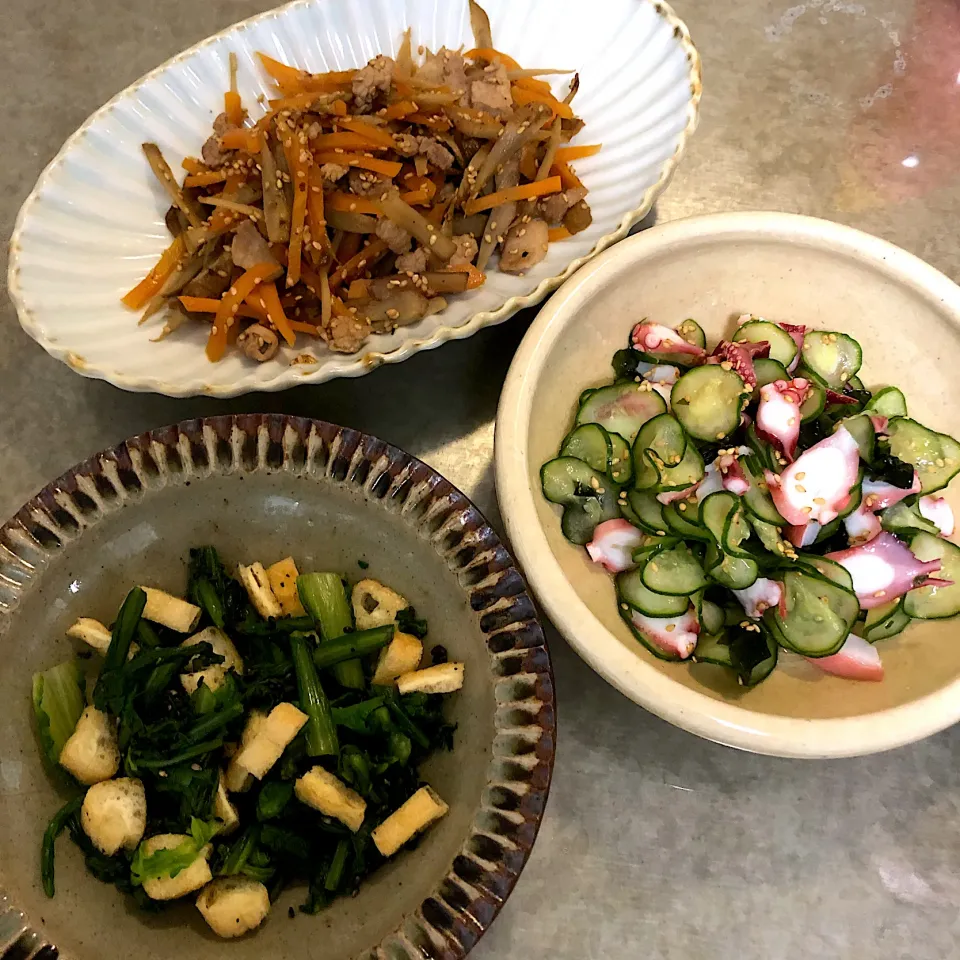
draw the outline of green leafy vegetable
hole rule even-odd
[[[400,611],[397,615],[397,623],[401,632],[408,633],[422,640],[428,634],[428,625],[426,620],[417,618],[415,608],[411,606]]]
[[[64,745],[73,732],[86,705],[83,674],[77,661],[68,661],[33,676],[32,695],[34,710],[44,754],[51,764],[56,765]]]
[[[156,851],[150,854],[145,853],[145,844],[141,843],[137,849],[131,865],[131,878],[134,885],[138,886],[149,880],[165,878],[175,878],[181,872],[190,867],[201,854],[203,849],[217,833],[219,824],[215,821],[204,821],[194,817],[191,822],[190,836],[183,840],[177,847]]]
[[[288,782],[267,782],[261,789],[258,795],[256,812],[258,820],[262,822],[274,819],[281,815],[292,798],[294,791],[293,785]]]

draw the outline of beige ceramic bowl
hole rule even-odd
[[[665,224],[619,244],[577,273],[548,303],[529,330],[513,362],[501,400],[496,435],[497,490],[509,537],[531,584],[553,621],[586,662],[628,697],[671,722],[708,739],[766,754],[812,758],[859,755],[895,747],[937,732],[960,719],[960,628],[957,621],[915,623],[900,637],[880,644],[887,677],[879,684],[829,678],[798,657],[783,653],[774,676],[752,691],[724,685],[718,667],[659,662],[637,644],[617,615],[612,579],[561,536],[558,510],[541,497],[538,470],[553,455],[570,426],[579,391],[611,379],[610,357],[625,344],[632,324],[645,317],[673,326],[688,316],[700,321],[711,343],[730,331],[735,317],[745,312],[849,333],[863,344],[865,361],[860,377],[870,387],[894,383],[904,389],[912,416],[938,430],[960,436],[960,287],[904,250],[852,229],[824,221],[777,213],[744,213],[702,217]],[[947,496],[956,511],[960,505],[959,482]]]

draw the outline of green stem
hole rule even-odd
[[[146,603],[146,593],[139,587],[134,587],[128,594],[124,601],[112,630],[111,641],[105,656],[103,671],[114,670],[123,666],[126,662],[130,646],[136,631]]]
[[[325,642],[314,651],[313,658],[317,668],[322,669],[377,652],[391,642],[396,628],[392,624],[367,630],[349,634]]]
[[[150,648],[155,648],[160,646],[160,638],[153,626],[148,621],[141,619],[137,626],[137,638],[141,648],[145,649]]]
[[[48,897],[53,898],[55,894],[55,843],[60,834],[65,828],[69,820],[80,810],[83,798],[77,797],[68,802],[53,816],[43,835],[41,854],[41,873],[43,889]]]
[[[216,627],[223,629],[225,625],[225,620],[223,608],[220,598],[210,581],[206,579],[199,579],[194,586],[195,596],[199,606],[206,612]]]
[[[299,576],[297,580],[298,592],[302,605],[319,629],[324,642],[329,642],[347,634],[353,628],[353,618],[342,580],[337,573],[313,573]],[[365,685],[362,664],[359,660],[350,659],[337,663],[334,667],[335,676],[342,686],[353,689],[363,689]]]
[[[340,884],[349,852],[350,844],[350,840],[346,838],[342,838],[338,843],[324,882],[324,887],[326,891],[332,893],[336,891]]]
[[[231,847],[218,874],[222,876],[233,876],[238,874],[242,871],[260,839],[260,827],[255,825],[248,828]]]
[[[329,702],[322,688],[306,637],[295,632],[290,639],[291,649],[297,681],[301,709],[307,714],[308,720],[304,730],[308,755],[313,757],[331,755],[336,756],[339,752],[339,744]]]
[[[165,769],[206,754],[223,746],[223,738],[216,738],[185,749],[170,757],[161,759],[149,760],[139,759],[135,761],[137,767],[141,769]]]
[[[189,741],[200,741],[226,726],[233,720],[242,715],[244,711],[243,704],[238,701],[207,715],[190,728],[186,736]]]
[[[268,636],[276,632],[286,633],[295,632],[307,632],[314,629],[314,620],[309,616],[285,618],[268,621],[260,621],[248,624],[238,624],[236,628],[239,633],[248,636]]]

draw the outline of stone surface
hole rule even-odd
[[[478,959],[573,960],[802,960],[813,957],[865,960],[929,960],[960,956],[955,905],[960,897],[960,778],[954,760],[959,735],[953,730],[915,746],[864,760],[810,763],[754,757],[699,741],[642,712],[602,682],[554,636],[561,730],[553,794],[539,843],[514,895],[475,955]],[[960,272],[960,249],[955,226],[960,207],[956,160],[960,9],[947,0],[811,0],[791,6],[786,0],[745,0],[740,4],[677,1],[705,60],[702,125],[658,210],[659,219],[732,209],[781,209],[840,220],[892,240],[954,277]],[[141,430],[189,417],[229,411],[282,411],[323,417],[374,433],[427,460],[466,491],[497,522],[491,453],[497,397],[503,377],[529,316],[357,380],[224,402],[132,395],[81,378],[48,357],[21,333],[7,297],[2,298],[0,461],[0,510],[4,515],[73,462]],[[139,75],[197,40],[264,7],[250,0],[169,0],[161,6],[140,0],[4,0],[1,44],[0,236],[9,236],[17,210],[44,164],[90,112]]]

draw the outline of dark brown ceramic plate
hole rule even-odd
[[[467,498],[427,465],[379,440],[320,421],[276,416],[238,416],[192,421],[142,435],[79,465],[45,488],[0,529],[0,703],[5,704],[0,725],[0,956],[86,960],[135,955],[140,960],[204,960],[215,955],[246,960],[271,955],[293,960],[323,955],[324,960],[454,960],[465,956],[497,915],[530,853],[546,803],[555,752],[555,704],[549,653],[523,580],[493,530]],[[45,823],[63,800],[41,764],[31,720],[30,675],[71,655],[64,629],[79,615],[110,617],[131,583],[147,582],[182,591],[183,562],[190,545],[211,542],[233,561],[294,555],[304,568],[340,569],[356,579],[359,559],[369,563],[369,573],[407,595],[431,625],[431,638],[466,663],[466,684],[450,705],[457,727],[455,751],[431,757],[424,775],[450,805],[450,812],[413,850],[404,852],[363,885],[358,897],[338,901],[318,916],[288,919],[287,909],[302,900],[302,891],[288,891],[257,934],[229,944],[214,939],[189,901],[157,917],[138,914],[116,891],[86,875],[79,852],[66,839],[59,844],[57,898],[48,901],[40,888],[38,846]]]

